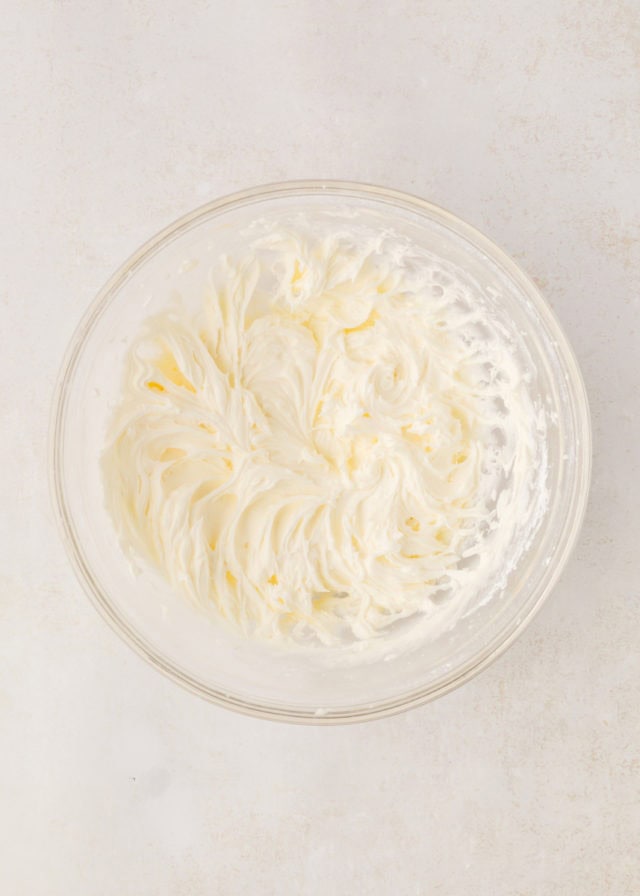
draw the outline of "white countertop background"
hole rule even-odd
[[[239,894],[471,894],[475,896],[614,896],[640,893],[640,6],[637,0],[549,0],[505,3],[470,0],[163,2],[9,0],[3,5],[0,44],[1,323],[0,384],[0,893],[7,896],[225,896]],[[120,642],[93,610],[70,571],[49,510],[46,440],[50,399],[61,356],[79,318],[107,276],[145,239],[189,209],[222,194],[263,182],[306,177],[346,178],[393,186],[434,200],[487,232],[529,271],[554,307],[581,361],[592,407],[595,449],[592,497],[580,543],[553,597],[518,643],[489,670],[457,692],[408,714],[375,723],[321,730],[251,720],[208,705],[167,681]]]

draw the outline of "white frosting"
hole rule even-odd
[[[189,598],[255,635],[298,642],[338,644],[392,632],[397,621],[414,615],[430,633],[442,630],[487,596],[499,577],[513,566],[538,524],[544,500],[544,418],[531,402],[525,374],[516,361],[514,339],[466,277],[429,254],[393,236],[336,233],[315,238],[285,231],[254,241],[251,252],[238,260],[223,259],[217,266],[201,312],[195,317],[177,307],[149,320],[129,352],[122,400],[114,417],[103,464],[107,502],[126,546],[155,564]]]

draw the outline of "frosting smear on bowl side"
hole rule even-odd
[[[338,644],[365,641],[397,629],[400,621],[413,617],[433,633],[448,627],[488,596],[501,574],[506,575],[533,535],[544,510],[546,465],[544,413],[533,404],[511,334],[468,278],[420,248],[389,234],[311,236],[285,230],[254,241],[251,251],[238,258],[225,257],[216,266],[201,311],[194,316],[177,306],[148,320],[129,351],[120,403],[113,418],[102,463],[107,503],[126,548],[156,565],[187,598],[256,636],[288,642]]]

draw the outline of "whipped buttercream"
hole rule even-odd
[[[178,305],[147,321],[128,354],[122,399],[113,418],[102,466],[108,505],[126,547],[156,565],[187,598],[252,634],[273,639],[333,645],[393,633],[400,621],[415,616],[430,632],[449,626],[486,597],[501,575],[509,571],[532,536],[543,509],[545,476],[544,415],[534,403],[510,333],[467,275],[394,234],[336,232],[322,235],[283,230],[255,239],[248,253],[216,263],[201,311],[194,316]]]

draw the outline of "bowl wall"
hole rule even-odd
[[[344,183],[294,183],[256,189],[214,202],[181,219],[140,249],[113,277],[94,302],[74,336],[60,378],[52,422],[52,483],[55,502],[67,548],[86,591],[119,634],[158,668],[200,695],[235,709],[274,718],[322,723],[372,718],[424,702],[463,682],[501,653],[523,629],[551,589],[567,559],[579,529],[587,497],[590,468],[590,427],[584,388],[573,354],[555,319],[534,285],[503,252],[472,228],[441,209],[413,197],[380,188]],[[175,594],[158,573],[144,569],[135,573],[125,557],[104,506],[99,465],[108,419],[120,392],[123,358],[144,319],[165,307],[177,293],[194,312],[201,303],[212,264],[221,253],[237,251],[273,220],[288,223],[300,213],[323,220],[393,229],[466,271],[514,336],[514,349],[535,373],[531,389],[546,405],[548,426],[547,440],[549,505],[537,534],[500,591],[444,635],[397,656],[389,649],[375,661],[349,662],[340,651],[278,651],[218,626]]]

